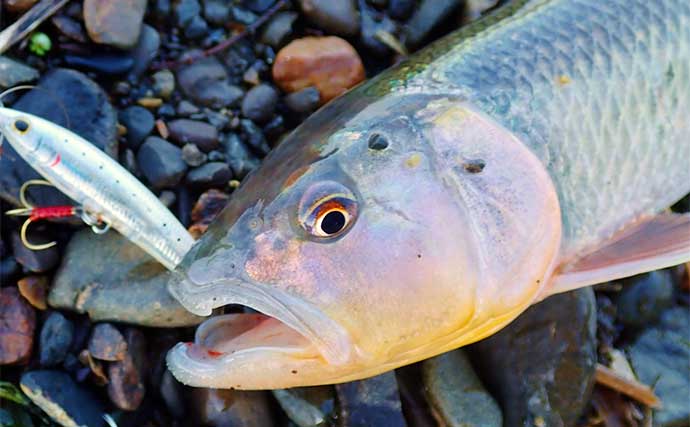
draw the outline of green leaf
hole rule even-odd
[[[14,384],[4,381],[0,381],[0,399],[5,399],[25,406],[29,404],[29,401],[24,395]]]

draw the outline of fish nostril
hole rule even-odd
[[[25,121],[20,119],[14,122],[14,126],[16,130],[22,133],[26,132],[29,128],[29,124]]]

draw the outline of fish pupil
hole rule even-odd
[[[377,133],[373,133],[369,138],[368,147],[373,150],[383,150],[387,148],[389,144],[387,139],[382,135]]]
[[[16,120],[14,124],[15,128],[20,132],[24,132],[29,129],[29,125],[26,121],[22,120]]]
[[[325,215],[321,223],[321,228],[324,233],[328,235],[334,234],[342,230],[345,225],[346,219],[343,213],[338,211],[331,211]]]

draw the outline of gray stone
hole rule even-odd
[[[127,351],[127,344],[121,332],[113,325],[109,323],[99,323],[93,329],[88,344],[88,350],[91,356],[96,359],[114,362],[115,361],[120,361],[124,359]]]
[[[416,8],[415,12],[406,25],[406,45],[413,48],[419,46],[430,34],[434,28],[458,9],[464,3],[459,0],[423,0],[420,5]]]
[[[268,122],[273,115],[278,99],[278,95],[275,89],[267,84],[260,84],[249,90],[243,99],[241,107],[243,115],[257,123],[262,124]]]
[[[166,69],[167,70],[161,70],[153,74],[152,78],[154,82],[153,87],[155,94],[166,100],[170,98],[175,89],[175,79],[174,75],[171,71]]]
[[[407,426],[403,414],[395,375],[392,371],[367,379],[340,384],[335,386],[339,404],[338,425],[342,427],[362,427],[377,426],[402,427]]]
[[[203,425],[221,427],[273,427],[279,424],[274,423],[269,404],[269,393],[262,391],[253,391],[221,390],[202,388],[194,388],[190,390],[191,406],[194,412],[193,417],[190,421],[190,425],[198,426]]]
[[[243,97],[244,93],[242,89],[229,83],[228,79],[228,75],[225,69],[217,59],[213,57],[196,60],[193,64],[180,68],[177,72],[177,80],[183,93],[195,103],[199,105],[218,108],[237,105]],[[198,52],[190,52],[189,55],[193,55]]]
[[[94,42],[113,46],[122,49],[130,49],[136,44],[141,32],[143,17],[146,10],[147,0],[85,0],[83,6],[84,21],[89,36]]]
[[[197,145],[201,151],[208,152],[218,147],[219,141],[219,137],[217,129],[213,126],[207,123],[201,121],[185,119],[178,119],[168,123],[168,127],[171,139],[180,145],[191,143]]]
[[[261,163],[249,150],[236,133],[231,133],[226,135],[222,142],[224,155],[234,175],[238,180],[244,178],[249,172],[257,167]]]
[[[622,289],[616,298],[617,312],[617,318],[625,325],[633,327],[640,327],[656,321],[664,310],[672,305],[674,297],[674,284],[669,270],[660,270],[639,275],[622,281]]]
[[[148,68],[151,63],[158,54],[161,42],[159,33],[151,26],[144,24],[142,28],[141,33],[137,42],[136,46],[132,49],[131,54],[134,60],[134,64],[129,74],[131,78],[135,79],[141,76]]]
[[[320,99],[320,93],[316,87],[311,86],[295,92],[291,93],[284,98],[285,103],[289,109],[297,113],[304,114],[310,113],[314,111],[318,108]]]
[[[293,32],[293,25],[299,16],[296,12],[288,11],[278,12],[274,17],[273,16],[265,26],[260,38],[261,42],[269,45],[275,49],[278,49],[286,44]]]
[[[88,230],[82,230],[73,236],[66,250],[62,264],[55,276],[54,282],[48,297],[49,305],[56,308],[71,310],[81,313],[87,313],[93,321],[114,321],[154,327],[174,327],[196,325],[204,319],[188,312],[168,293],[167,286],[171,273],[138,247],[116,232],[110,232],[99,236]]]
[[[208,25],[206,21],[200,16],[196,15],[187,23],[184,30],[184,34],[187,39],[197,39],[207,34],[208,32]]]
[[[220,162],[210,162],[191,170],[188,172],[186,179],[187,184],[197,189],[205,189],[213,187],[225,187],[232,178],[232,172],[226,163]]]
[[[87,43],[87,36],[81,23],[74,19],[66,15],[59,15],[51,18],[51,21],[60,33],[71,39],[80,43]]]
[[[231,3],[225,0],[204,0],[203,3],[204,12],[204,16],[207,20],[213,24],[220,26],[226,25],[229,20]]]
[[[174,2],[173,10],[176,23],[177,27],[183,27],[196,16],[198,16],[201,12],[201,6],[197,0],[178,0]]]
[[[71,67],[95,71],[108,75],[119,75],[128,72],[134,66],[134,59],[127,53],[121,53],[94,53],[87,56],[65,54],[63,57],[65,64]]]
[[[26,83],[38,79],[39,75],[37,70],[22,63],[11,59],[5,56],[0,56],[0,89],[10,88],[22,83]]]
[[[138,151],[137,160],[140,168],[143,174],[154,188],[158,189],[175,186],[184,175],[187,170],[187,166],[182,157],[182,152],[180,148],[158,137],[152,136],[147,139]]]
[[[127,128],[126,138],[128,143],[128,146],[135,149],[139,147],[144,139],[150,134],[154,127],[154,116],[146,109],[140,106],[135,105],[127,108],[119,113],[119,122]]]
[[[304,14],[312,23],[330,34],[345,36],[353,36],[359,33],[360,27],[360,21],[355,0],[342,0],[338,1],[326,0],[299,0],[298,2]]]
[[[39,363],[44,367],[54,366],[62,363],[66,356],[73,338],[74,330],[74,326],[72,322],[64,317],[60,312],[52,311],[44,323],[41,330],[39,342]]]
[[[182,158],[189,166],[193,167],[197,167],[201,165],[207,161],[207,155],[199,150],[199,148],[194,144],[188,143],[183,146],[182,151]]]
[[[273,390],[273,394],[283,410],[294,423],[301,427],[310,427],[325,426],[333,415],[335,397],[334,388],[331,386],[318,386],[314,387],[306,387],[281,390]]]

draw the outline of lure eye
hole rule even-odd
[[[316,184],[308,189],[301,200],[299,210],[299,221],[301,226],[314,237],[323,238],[330,238],[342,235],[350,228],[355,219],[357,212],[357,204],[354,194],[346,187],[334,181],[328,181]]]
[[[26,133],[30,127],[28,122],[24,120],[20,119],[19,119],[14,122],[14,126],[16,130],[22,134]]]

